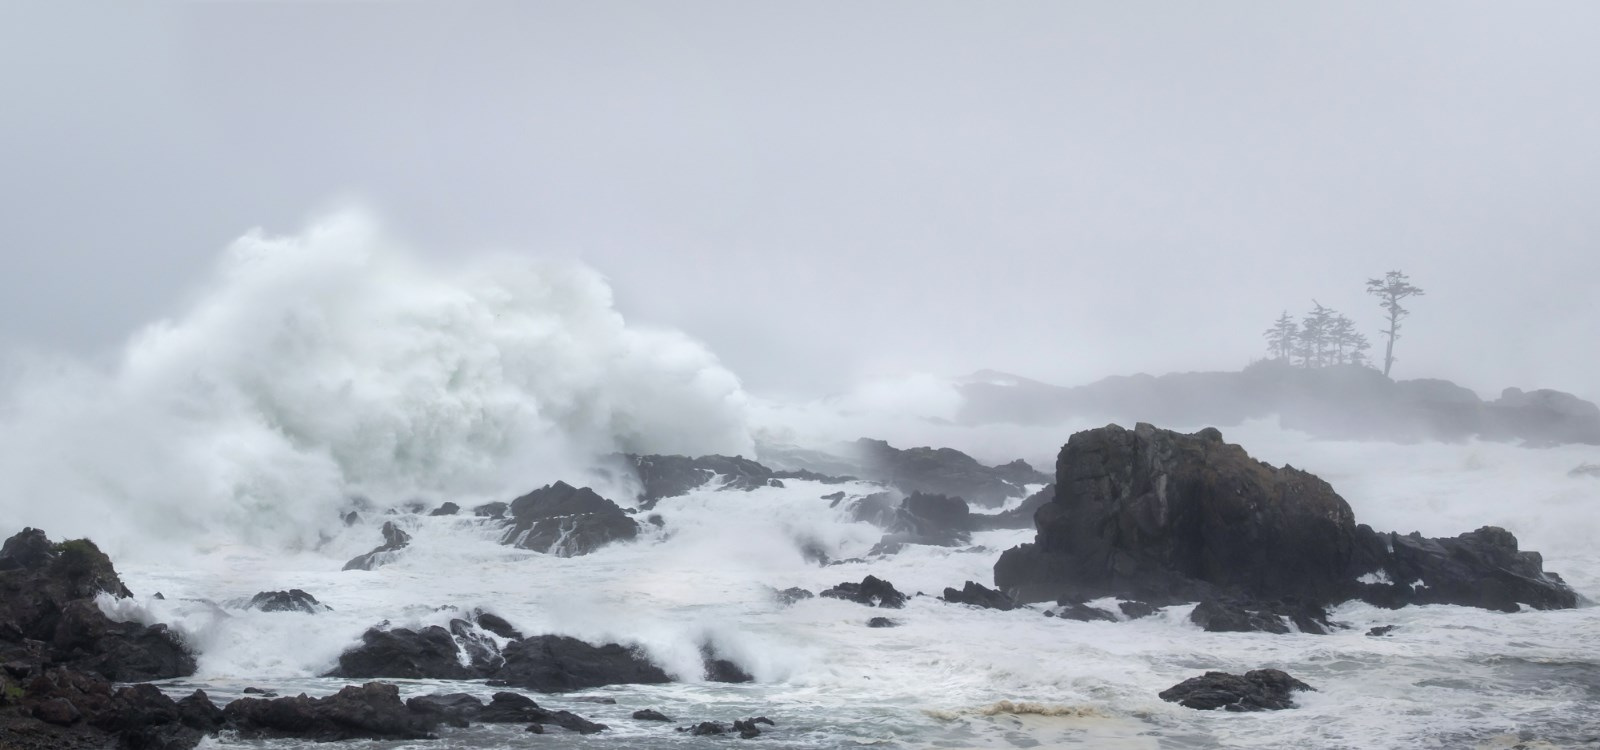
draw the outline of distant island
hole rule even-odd
[[[967,424],[1051,424],[1077,419],[1224,427],[1276,415],[1283,427],[1333,439],[1457,442],[1471,438],[1518,442],[1531,447],[1574,443],[1600,445],[1600,406],[1562,391],[1506,388],[1497,400],[1485,401],[1472,390],[1443,379],[1393,380],[1374,368],[1351,364],[1306,368],[1275,359],[1256,362],[1237,372],[1199,372],[1109,377],[1087,385],[1066,388],[996,371],[980,371],[957,381],[964,402],[956,421]]]

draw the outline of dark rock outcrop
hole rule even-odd
[[[1114,613],[1095,607],[1090,606],[1086,603],[1066,600],[1061,600],[1054,609],[1046,610],[1045,615],[1061,619],[1083,622],[1093,622],[1102,621],[1117,622],[1118,619]]]
[[[514,640],[520,640],[525,636],[502,617],[489,612],[478,610],[475,613],[475,620],[478,626],[485,631],[503,638]]]
[[[312,595],[300,589],[291,589],[287,591],[275,591],[258,593],[246,604],[244,608],[268,612],[298,612],[312,614],[332,610],[326,605],[321,603]]]
[[[947,602],[958,604],[963,604],[1005,611],[1015,608],[1016,604],[1011,598],[1000,592],[973,581],[966,581],[961,591],[948,586],[944,591],[942,599]]]
[[[556,692],[589,689],[616,684],[659,684],[671,681],[666,673],[630,649],[617,644],[593,645],[566,636],[544,635],[529,638],[508,644],[502,653],[506,663],[492,676],[508,685],[545,692]]]
[[[221,722],[220,712],[200,691],[176,703],[151,684],[143,684],[113,689],[111,682],[96,674],[65,668],[53,668],[37,674],[21,685],[6,682],[0,696],[0,747],[19,750],[51,750],[81,748],[162,748],[176,750],[194,747],[205,734],[218,730]]]
[[[456,503],[447,501],[443,503],[437,508],[433,510],[428,514],[431,516],[450,516],[457,515],[460,511],[460,507]]]
[[[1276,468],[1250,458],[1239,446],[1225,443],[1214,428],[1187,436],[1142,424],[1130,431],[1114,425],[1073,435],[1058,457],[1056,496],[1036,512],[1037,541],[1005,552],[994,569],[998,588],[1025,602],[1056,598],[1080,601],[1111,595],[1164,605],[1193,600],[1239,605],[1196,614],[1221,624],[1240,620],[1268,626],[1275,615],[1286,614],[1302,625],[1326,621],[1320,609],[1355,597],[1386,607],[1414,603],[1452,603],[1510,611],[1520,604],[1543,609],[1575,606],[1576,596],[1556,575],[1544,573],[1538,553],[1518,551],[1514,536],[1492,526],[1450,540],[1382,534],[1355,524],[1349,505],[1319,478],[1291,467]],[[1278,602],[1295,602],[1290,612],[1282,612]],[[1273,617],[1251,617],[1265,610]]]
[[[899,623],[892,619],[884,617],[872,617],[867,622],[867,628],[889,628],[898,627]]]
[[[94,600],[101,593],[124,598],[132,595],[120,580],[109,558],[87,539],[52,543],[41,530],[29,528],[8,539],[0,549],[0,659],[19,679],[56,667],[92,672],[112,681],[135,682],[192,675],[196,662],[165,625],[146,626],[133,622],[114,622],[103,613]]]
[[[717,455],[694,457],[671,455],[640,455],[628,454],[621,457],[626,466],[637,476],[642,489],[637,499],[641,508],[650,509],[662,498],[679,496],[716,482],[715,489],[750,491],[761,487],[782,486],[782,482],[771,469],[755,461],[736,456],[732,457]]]
[[[1295,707],[1292,693],[1315,690],[1308,685],[1279,670],[1273,669],[1251,670],[1242,676],[1219,672],[1208,672],[1201,676],[1189,679],[1160,693],[1160,699],[1198,710],[1211,710],[1222,708],[1231,711],[1281,710]]]
[[[1024,496],[1024,485],[1032,481],[1045,483],[1049,479],[1019,460],[998,468],[988,467],[962,452],[949,448],[918,447],[904,450],[895,448],[884,441],[862,438],[852,446],[855,457],[861,462],[863,478],[887,483],[908,493],[918,492],[959,497],[975,505],[989,507],[1003,504],[1008,498]]]
[[[361,686],[347,686],[334,695],[321,698],[310,698],[305,696],[270,698],[240,698],[228,704],[223,710],[231,728],[244,738],[300,738],[318,741],[333,741],[355,739],[433,739],[432,731],[438,723],[438,717],[428,713],[412,713],[400,699],[397,687],[388,683],[372,682]]]
[[[668,722],[672,722],[671,718],[653,709],[641,709],[632,713],[632,718],[643,721]]]
[[[385,542],[369,552],[352,559],[343,566],[342,570],[371,570],[392,561],[398,552],[408,546],[412,536],[399,528],[391,521],[386,521],[381,530]]]
[[[511,524],[502,538],[502,543],[522,548],[568,557],[587,554],[609,543],[636,539],[639,529],[638,523],[618,506],[588,488],[576,488],[563,482],[557,482],[518,498],[509,505]]]
[[[846,600],[869,606],[884,608],[903,608],[907,596],[897,590],[888,582],[869,575],[859,583],[845,582],[822,592],[819,596]]]
[[[1039,508],[1053,499],[1056,486],[1052,483],[1029,496],[1015,508],[992,514],[972,514],[971,519],[972,530],[1007,529],[1023,529],[1033,527],[1035,515]]]
[[[1499,527],[1486,527],[1451,538],[1425,538],[1416,532],[1408,535],[1375,532],[1363,524],[1356,529],[1355,571],[1369,581],[1380,574],[1388,583],[1358,582],[1356,596],[1372,604],[1391,608],[1413,604],[1454,604],[1511,612],[1526,606],[1536,609],[1556,609],[1576,607],[1576,593],[1564,584],[1558,575],[1543,571],[1541,554],[1531,551],[1519,551],[1515,536]]]

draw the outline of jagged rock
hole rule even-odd
[[[246,695],[257,695],[265,697],[278,697],[276,692],[252,686],[250,686],[243,689],[242,693]]]
[[[351,678],[436,679],[479,679],[486,675],[481,665],[463,666],[459,659],[459,649],[450,631],[438,626],[430,626],[417,631],[405,628],[384,629],[372,628],[363,633],[361,645],[341,654],[338,667],[325,676]]]
[[[822,592],[819,596],[846,600],[869,606],[884,608],[902,608],[907,597],[896,589],[888,582],[869,575],[859,583],[843,583]]]
[[[862,463],[865,478],[885,482],[906,492],[920,492],[960,497],[973,504],[986,507],[1001,505],[1009,498],[1024,496],[1024,482],[1016,482],[1010,478],[1021,476],[1019,461],[1000,469],[987,467],[964,453],[953,449],[920,447],[902,450],[894,448],[884,441],[862,438],[853,445],[853,451]],[[1037,481],[1048,481],[1041,476]]]
[[[1281,710],[1295,707],[1293,693],[1299,691],[1314,691],[1312,687],[1277,669],[1251,670],[1242,676],[1219,672],[1207,672],[1202,676],[1189,679],[1160,693],[1160,699],[1198,710],[1211,710],[1222,708],[1231,711]]]
[[[632,718],[643,721],[669,722],[673,721],[669,717],[653,709],[642,709],[632,713]]]
[[[1377,626],[1369,629],[1366,635],[1370,637],[1376,637],[1387,636],[1398,627],[1394,625],[1387,625],[1385,626]]]
[[[1013,609],[1016,605],[1011,598],[1000,592],[972,581],[966,581],[961,591],[948,586],[944,591],[942,598],[947,602],[1000,610],[1004,611]]]
[[[898,622],[889,618],[883,617],[872,617],[867,622],[867,627],[872,628],[891,628],[900,626]]]
[[[1208,632],[1264,632],[1282,634],[1292,632],[1290,622],[1303,633],[1326,634],[1333,629],[1325,609],[1318,606],[1292,600],[1267,602],[1218,597],[1204,600],[1191,612],[1190,620]]]
[[[431,731],[439,721],[434,715],[413,713],[400,701],[397,686],[380,682],[370,682],[360,686],[347,686],[334,695],[322,698],[309,698],[304,696],[271,698],[240,698],[228,704],[223,710],[231,727],[243,738],[300,738],[318,741],[333,741],[355,739],[433,739]]]
[[[456,503],[447,501],[440,506],[429,513],[430,516],[452,516],[460,513],[460,508]]]
[[[1025,602],[1058,597],[1078,601],[1108,596],[1139,599],[1160,605],[1207,600],[1236,604],[1248,624],[1251,611],[1290,615],[1310,633],[1327,626],[1321,609],[1355,597],[1386,607],[1414,603],[1452,603],[1511,611],[1520,603],[1542,609],[1575,606],[1576,596],[1556,575],[1544,573],[1538,553],[1518,551],[1513,535],[1492,526],[1449,540],[1382,534],[1355,525],[1349,506],[1324,481],[1292,467],[1277,468],[1251,459],[1240,446],[1227,444],[1214,428],[1187,436],[1141,424],[1132,432],[1114,425],[1073,435],[1058,457],[1056,494],[1036,513],[1037,541],[1004,552],[994,570],[998,587]],[[1239,613],[1196,611],[1219,624],[1240,619]],[[1281,601],[1298,602],[1294,611],[1276,612]],[[1267,618],[1256,618],[1258,625],[1272,627]]]
[[[312,595],[300,589],[291,589],[287,591],[275,591],[258,593],[246,604],[244,608],[268,612],[298,612],[312,614],[332,610],[326,605],[321,603]]]
[[[614,684],[657,684],[669,682],[670,678],[662,670],[627,648],[616,644],[596,646],[565,636],[546,635],[529,638],[509,644],[501,651],[506,661],[493,676],[508,685],[546,692],[556,692],[596,688]]]
[[[641,485],[641,491],[637,499],[642,509],[651,509],[660,499],[683,495],[717,481],[719,485],[715,489],[748,491],[762,487],[783,486],[772,470],[761,464],[745,458],[712,455],[695,458],[673,455],[627,455],[622,456],[623,461],[637,476]]]
[[[37,674],[57,666],[92,672],[112,681],[131,682],[187,676],[195,671],[195,661],[165,625],[147,627],[135,622],[113,622],[94,601],[101,592],[118,597],[132,596],[120,580],[109,558],[87,539],[52,543],[41,530],[28,528],[0,545],[0,662]]]
[[[110,682],[96,674],[56,667],[31,678],[24,687],[12,687],[12,697],[0,701],[0,747],[25,749],[38,748],[193,748],[204,734],[218,729],[217,710],[200,691],[176,703],[152,685],[144,684],[114,689]]]
[[[1415,532],[1409,535],[1376,533],[1364,524],[1356,529],[1357,547],[1355,568],[1349,578],[1357,580],[1356,596],[1370,603],[1390,608],[1414,604],[1455,604],[1508,612],[1518,611],[1523,604],[1536,609],[1563,609],[1577,606],[1577,596],[1556,574],[1543,571],[1541,554],[1531,551],[1519,551],[1515,536],[1500,527],[1486,527],[1451,538],[1425,538]],[[1361,583],[1358,575],[1369,580],[1380,571],[1388,583]]]
[[[503,664],[503,658],[500,654],[498,643],[479,626],[462,619],[453,619],[449,624],[449,630],[459,648],[473,668],[480,671],[491,672]]]
[[[386,521],[381,530],[385,542],[367,553],[352,559],[343,566],[342,570],[370,570],[392,561],[398,551],[408,546],[412,536],[399,528],[391,521]]]
[[[797,587],[791,587],[791,588],[775,591],[775,598],[781,603],[787,605],[791,605],[799,601],[813,598],[815,596],[811,591]]]
[[[557,482],[518,498],[510,504],[511,524],[502,538],[502,543],[565,557],[584,555],[615,541],[631,540],[637,537],[639,524],[618,506],[588,488],[575,488],[563,482]]]

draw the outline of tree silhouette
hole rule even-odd
[[[1296,341],[1299,335],[1299,326],[1285,309],[1273,326],[1264,332],[1272,358],[1287,362],[1291,360],[1295,352]]]
[[[1380,299],[1380,306],[1387,314],[1388,328],[1382,331],[1387,337],[1383,371],[1385,377],[1389,375],[1395,359],[1393,353],[1395,340],[1399,337],[1400,321],[1410,312],[1401,305],[1402,301],[1410,297],[1425,295],[1424,290],[1410,284],[1407,275],[1399,271],[1390,271],[1381,279],[1369,279],[1367,283],[1367,291]]]

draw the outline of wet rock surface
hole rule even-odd
[[[1311,686],[1277,669],[1251,670],[1242,676],[1219,672],[1208,672],[1201,676],[1189,679],[1160,693],[1159,697],[1163,700],[1198,710],[1224,709],[1230,711],[1282,710],[1295,707],[1293,693],[1315,690]]]
[[[411,535],[402,530],[391,521],[386,521],[381,529],[384,542],[369,552],[352,559],[343,566],[342,570],[371,570],[393,560],[397,553],[407,547],[411,540]]]
[[[332,610],[328,606],[320,602],[312,595],[300,589],[292,589],[285,591],[259,592],[246,604],[244,608],[268,612],[298,612],[312,614]]]
[[[617,505],[588,488],[577,488],[560,481],[534,491],[512,501],[509,506],[510,524],[502,538],[502,543],[521,548],[567,557],[588,554],[610,543],[636,539],[640,524]]]
[[[845,582],[822,592],[819,596],[846,600],[869,606],[884,608],[903,608],[907,596],[897,590],[888,582],[870,575],[858,583]]]
[[[852,445],[853,456],[861,462],[863,478],[880,481],[910,493],[926,493],[959,497],[974,505],[985,507],[1001,506],[1007,499],[1026,495],[1025,484],[1049,482],[1048,477],[1019,460],[998,468],[986,466],[964,453],[950,448],[919,447],[907,449],[895,448],[885,441],[863,438]]]
[[[1415,603],[1449,603],[1512,611],[1520,604],[1546,609],[1576,606],[1576,595],[1556,575],[1544,572],[1538,553],[1518,551],[1514,536],[1493,526],[1446,540],[1378,533],[1356,524],[1349,506],[1328,484],[1303,470],[1258,463],[1212,428],[1187,436],[1141,424],[1132,431],[1114,425],[1074,434],[1059,456],[1055,496],[1035,513],[1036,541],[1004,552],[994,569],[997,587],[1026,602],[1058,598],[1081,602],[1110,595],[1162,605],[1198,601],[1212,604],[1196,616],[1219,628],[1245,627],[1279,633],[1285,615],[1309,633],[1327,629],[1324,608],[1354,598],[1389,607]]]
[[[957,604],[962,604],[1004,611],[1014,609],[1017,605],[1010,597],[1000,592],[973,581],[967,581],[960,590],[949,587],[945,588],[942,597],[944,601]]]

